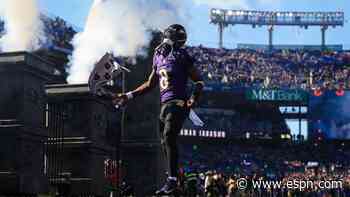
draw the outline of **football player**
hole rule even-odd
[[[204,83],[198,71],[194,66],[194,59],[188,53],[184,47],[187,37],[185,28],[181,25],[177,24],[173,24],[166,29],[163,33],[163,42],[156,48],[153,60],[153,68],[148,80],[134,90],[123,94],[118,94],[114,100],[115,103],[124,104],[129,100],[145,94],[155,87],[159,84],[161,105],[160,118],[160,128],[162,132],[162,143],[165,149],[168,172],[168,177],[164,186],[155,193],[158,195],[167,195],[176,192],[178,171],[178,158],[177,137],[190,110],[197,103],[203,89]],[[188,77],[194,82],[195,86],[191,96],[187,95]]]

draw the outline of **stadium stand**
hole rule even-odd
[[[182,173],[194,172],[197,173],[200,192],[217,196],[242,196],[246,195],[251,196],[290,196],[286,193],[297,195],[298,191],[279,189],[270,190],[264,189],[252,189],[250,185],[246,190],[240,190],[236,187],[231,187],[230,182],[236,182],[239,178],[244,178],[249,181],[254,180],[281,180],[284,182],[295,179],[300,180],[311,180],[315,181],[328,180],[343,180],[343,189],[339,190],[331,190],[313,189],[303,190],[303,196],[321,196],[327,194],[333,196],[348,196],[350,187],[350,178],[348,169],[350,152],[343,144],[336,145],[332,144],[328,145],[312,144],[314,143],[299,145],[288,145],[284,147],[278,146],[258,144],[249,144],[236,143],[238,144],[232,143],[210,144],[184,144],[180,145],[182,154],[181,159]],[[208,178],[214,178],[213,182],[210,184],[205,183]]]
[[[330,89],[335,89],[340,87],[349,88],[350,86],[349,79],[350,53],[345,51],[340,52],[330,51],[288,50],[276,50],[270,51],[246,49],[222,49],[208,48],[201,46],[196,47],[188,47],[190,54],[194,56],[197,61],[197,65],[202,72],[208,84],[217,84],[217,83],[239,87],[291,88],[314,89],[320,87]]]

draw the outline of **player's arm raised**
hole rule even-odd
[[[132,91],[130,91],[124,94],[118,94],[113,101],[115,104],[124,105],[126,101],[133,99],[135,97],[143,95],[147,93],[156,87],[158,82],[158,78],[154,69],[153,69],[150,75],[149,76],[148,80],[134,90]]]
[[[196,103],[198,103],[200,97],[202,93],[202,91],[204,87],[204,82],[201,76],[199,71],[193,66],[191,66],[191,67],[189,70],[189,75],[190,79],[194,82],[194,89],[190,98],[187,102],[187,106],[190,108],[194,107]]]

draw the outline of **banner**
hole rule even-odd
[[[248,89],[246,92],[246,98],[247,100],[256,101],[282,101],[303,102],[307,102],[308,100],[308,94],[306,91],[300,90],[284,90],[264,89]]]

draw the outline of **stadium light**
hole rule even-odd
[[[245,10],[228,10],[212,8],[210,12],[210,22],[214,24],[219,26],[219,47],[222,48],[222,40],[223,30],[225,26],[231,25],[235,25],[239,24],[246,25],[252,25],[253,29],[256,25],[261,26],[298,26],[306,29],[310,26],[317,26],[321,27],[322,36],[321,43],[322,47],[326,46],[325,45],[325,35],[326,27],[331,26],[334,28],[338,26],[344,26],[344,12],[290,12],[292,11],[285,12]],[[269,44],[271,44],[272,35],[272,31],[269,31]]]
[[[339,26],[344,24],[344,12],[278,12],[264,11],[242,10],[231,10],[215,9],[215,8],[211,10],[211,16],[217,17],[218,16],[252,16],[248,21],[244,19],[237,17],[232,18],[221,21],[228,25],[243,24],[249,24],[256,23],[255,19],[259,17],[262,19],[262,25],[271,25],[270,19],[273,15],[276,19],[273,24],[276,25],[301,26],[299,25],[312,25],[317,26],[324,25],[333,26],[331,25]],[[294,20],[290,21],[287,17],[291,18],[299,16],[300,20]]]

